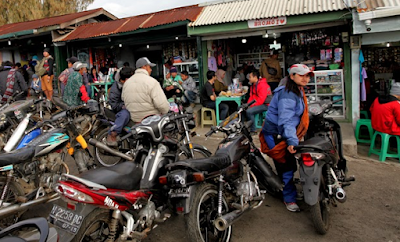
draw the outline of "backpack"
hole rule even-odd
[[[70,74],[69,70],[67,69],[66,69],[62,72],[61,73],[58,78],[58,80],[64,84],[66,84],[69,76]]]
[[[38,76],[41,77],[45,74],[47,70],[44,67],[44,59],[42,59],[35,67],[35,71]]]

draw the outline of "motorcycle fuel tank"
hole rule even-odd
[[[247,138],[243,135],[235,135],[234,137],[228,136],[230,137],[226,138],[224,142],[220,144],[216,152],[216,154],[227,154],[229,155],[232,162],[237,161],[248,155],[250,151],[250,143]]]

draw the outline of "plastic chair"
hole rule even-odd
[[[389,157],[398,158],[400,163],[400,137],[396,135],[392,135],[376,131],[373,136],[369,151],[368,156],[371,156],[371,154],[375,154],[379,156],[379,161],[385,161],[387,157]],[[390,149],[389,141],[391,137],[395,137],[396,138],[397,146],[397,153],[389,153],[389,147]],[[380,149],[375,147],[375,142],[378,135],[381,137],[381,145]]]
[[[360,113],[360,119],[369,119],[368,111],[364,110],[361,110]]]
[[[264,121],[267,113],[267,111],[265,111],[261,113],[255,115],[255,125],[256,129],[258,129],[262,128],[263,124]]]
[[[203,107],[201,110],[201,126],[203,129],[204,125],[212,125],[216,126],[216,117],[215,110],[209,108]],[[208,112],[210,112],[210,115],[211,119],[206,119],[207,115],[205,114]]]
[[[355,132],[355,136],[358,143],[371,143],[371,140],[374,134],[374,131],[371,124],[371,120],[369,119],[359,119],[357,122]],[[367,128],[368,130],[368,137],[360,137],[360,130],[363,126]]]

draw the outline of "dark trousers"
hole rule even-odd
[[[284,184],[284,185],[283,192],[282,190],[284,202],[289,203],[296,202],[297,191],[293,180],[294,174],[297,170],[297,164],[294,155],[286,151],[286,161],[285,163],[281,163],[274,160],[274,162],[278,175],[282,180]]]
[[[116,114],[116,119],[113,126],[110,128],[109,133],[113,131],[117,132],[119,134],[121,133],[123,128],[129,123],[130,119],[130,114],[128,110],[124,109],[123,109]]]
[[[180,97],[182,96],[182,92],[179,88],[175,88],[169,91],[166,91],[166,89],[164,89],[164,92],[167,98],[168,99],[174,96],[175,95],[176,97]],[[177,90],[181,91],[178,94]]]
[[[227,116],[229,109],[229,108],[228,104],[224,103],[221,102],[219,105],[219,111],[220,115],[219,116],[221,120],[225,119]],[[216,110],[216,105],[215,101],[208,101],[204,102],[203,106]]]
[[[250,130],[251,132],[255,132],[256,128],[255,123],[256,122],[255,118],[256,114],[259,114],[263,112],[268,110],[268,106],[263,104],[264,105],[261,105],[249,108],[246,112],[246,114],[249,120],[251,120],[253,123]]]

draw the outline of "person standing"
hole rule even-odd
[[[277,88],[280,81],[282,77],[282,70],[280,66],[280,64],[278,60],[279,52],[278,50],[272,50],[271,53],[270,58],[267,59],[262,62],[260,69],[260,73],[263,78],[266,78],[268,83],[271,88],[272,92],[273,91]]]
[[[5,103],[12,97],[15,92],[26,92],[28,88],[26,84],[25,80],[21,73],[17,71],[14,67],[13,63],[9,62],[11,61],[7,61],[3,63],[2,70],[0,73],[0,93],[2,97],[1,99],[1,103]],[[26,95],[22,94],[15,99],[18,100],[24,100],[26,97]]]
[[[63,100],[67,105],[72,106],[78,106],[84,103],[87,103],[90,98],[89,97],[86,91],[86,87],[83,85],[82,74],[83,74],[86,67],[86,64],[80,63],[82,62],[76,61],[73,66],[74,72],[69,75],[66,87],[65,87],[63,96]],[[42,89],[43,87],[43,82],[42,84]]]
[[[283,189],[283,199],[287,209],[292,212],[298,212],[300,210],[296,202],[297,191],[293,179],[294,173],[297,169],[297,165],[296,160],[293,154],[295,153],[294,146],[298,145],[301,138],[306,134],[309,123],[307,100],[303,89],[308,83],[313,72],[305,65],[301,64],[296,64],[291,66],[289,73],[290,77],[285,86],[281,86],[276,89],[268,110],[262,130],[260,134],[261,150],[272,158],[273,158],[276,169],[285,186]]]
[[[152,71],[152,67],[157,66],[153,63],[151,63],[147,57],[142,57],[137,60],[135,74],[124,83],[122,91],[122,99],[124,102],[126,108],[130,113],[132,121],[139,122],[145,117],[156,114],[166,114],[169,110],[169,103],[158,81],[150,76]]]
[[[54,77],[53,70],[54,60],[52,56],[49,54],[50,50],[49,48],[45,48],[43,52],[43,59],[36,65],[35,70],[37,75],[41,77],[42,89],[44,92],[48,100],[52,100],[53,92],[53,87],[52,82]]]
[[[210,108],[216,110],[216,102],[215,102],[217,97],[214,90],[214,85],[217,79],[217,78],[214,71],[208,71],[207,73],[207,77],[208,81],[205,83],[203,88],[201,92],[201,96],[202,104],[205,107]],[[223,119],[222,120],[226,118],[229,110],[229,106],[225,103],[220,103],[219,105],[220,119]]]
[[[184,90],[184,94],[185,98],[192,108],[195,106],[195,101],[197,96],[198,90],[196,86],[196,83],[191,76],[190,77],[187,71],[182,71],[181,74],[181,78],[183,82],[182,86]]]
[[[119,74],[118,81],[114,82],[110,90],[109,97],[109,103],[114,113],[116,113],[115,123],[109,130],[108,135],[106,141],[108,146],[118,146],[117,139],[118,135],[121,133],[123,128],[129,123],[130,117],[130,113],[126,108],[121,96],[122,94],[122,89],[124,84],[133,74],[133,69],[128,66],[121,68]]]
[[[60,91],[61,95],[60,95],[62,98],[64,91],[65,87],[67,83],[69,75],[74,72],[73,68],[72,67],[74,63],[78,61],[78,58],[73,56],[67,59],[66,60],[68,64],[68,67],[62,72],[60,74],[58,78],[60,86]]]
[[[272,99],[272,91],[265,78],[261,78],[258,70],[254,69],[249,75],[249,82],[252,84],[250,88],[250,96],[248,100],[248,104],[249,103],[254,100],[256,101],[246,112],[248,119],[252,121],[253,123],[250,130],[253,135],[256,131],[255,122],[255,116],[268,110],[268,106]]]

